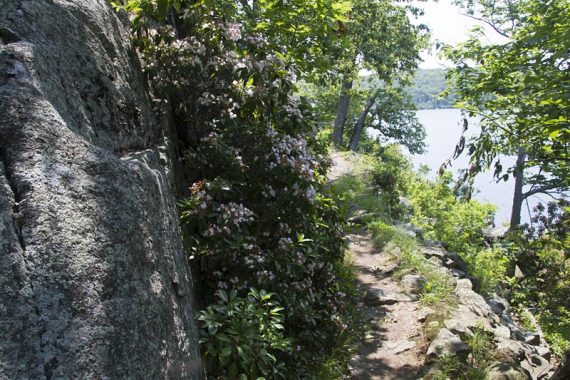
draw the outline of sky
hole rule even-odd
[[[438,0],[440,1],[414,2],[415,5],[424,9],[424,15],[418,19],[417,23],[424,23],[430,28],[432,36],[432,42],[439,41],[448,44],[454,45],[467,39],[469,32],[474,26],[481,25],[481,23],[461,14],[459,8],[451,3],[451,0]],[[422,68],[441,68],[445,67],[445,62],[434,55],[424,51],[421,56],[424,61],[420,66]],[[493,41],[497,41],[501,38],[489,27],[482,25],[488,38]]]

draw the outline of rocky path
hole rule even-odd
[[[358,353],[351,362],[352,379],[369,379],[380,380],[413,379],[417,378],[423,365],[423,346],[418,314],[419,306],[415,299],[404,292],[400,285],[390,276],[397,265],[390,256],[383,252],[377,250],[373,245],[371,233],[363,228],[348,236],[350,243],[349,247],[353,261],[357,269],[357,277],[361,291],[365,295],[362,307],[371,328],[364,341],[360,346]]]
[[[441,305],[445,311],[424,307],[419,303],[417,295],[423,288],[425,277],[419,274],[408,274],[397,280],[394,272],[399,264],[390,253],[378,249],[374,246],[371,232],[364,226],[348,235],[350,256],[356,268],[358,285],[362,298],[359,305],[367,322],[368,332],[350,363],[351,380],[412,380],[430,376],[425,373],[432,370],[426,363],[426,358],[432,359],[444,356],[464,357],[474,352],[466,343],[479,329],[491,335],[493,363],[486,368],[487,379],[504,379],[540,380],[549,378],[553,371],[551,351],[540,333],[523,331],[514,320],[508,302],[496,295],[485,298],[474,291],[473,278],[469,276],[467,266],[457,253],[447,252],[440,243],[426,241],[417,248],[430,267],[431,273],[439,273],[446,278],[453,290],[453,305]],[[359,175],[353,171],[353,163],[342,154],[332,153],[333,165],[329,174],[329,180],[333,181],[347,175]],[[426,336],[426,325],[431,332],[429,342]]]
[[[371,232],[363,227],[348,236],[350,254],[357,271],[358,286],[364,296],[362,307],[363,313],[370,326],[370,330],[350,364],[353,379],[392,380],[417,378],[424,361],[422,353],[425,349],[422,343],[421,328],[418,318],[419,305],[414,297],[409,296],[391,276],[397,265],[394,258],[374,247]],[[333,181],[343,176],[352,174],[353,164],[339,153],[332,153],[333,165],[328,178]]]

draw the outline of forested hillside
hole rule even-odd
[[[451,94],[442,94],[447,88],[446,69],[419,69],[416,73],[414,78],[410,86],[405,87],[405,91],[411,96],[417,109],[426,109],[449,108],[453,106],[456,97],[451,90]]]

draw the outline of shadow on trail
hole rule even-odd
[[[414,306],[410,301],[378,302],[367,300],[360,306],[366,325],[366,338],[360,343],[355,356],[350,363],[352,380],[412,380],[422,378],[429,368],[424,365],[423,359],[425,350],[422,339],[414,326],[410,327],[410,321],[417,317],[413,313]],[[369,294],[376,293],[382,296],[392,292],[402,296],[407,297],[391,279],[398,265],[374,246],[371,234],[364,226],[351,231],[348,236],[352,260],[357,273],[356,284],[363,299]],[[338,152],[331,156],[334,163],[328,175],[328,184],[344,191],[354,192],[357,198],[363,189],[355,184],[355,178],[359,175],[354,172],[354,164]],[[359,207],[352,205],[346,210],[355,221]],[[413,345],[412,341],[417,343],[414,347],[403,347],[400,345]],[[389,305],[402,302],[397,308]]]
[[[401,362],[402,358],[395,360],[386,357],[386,352],[378,352],[383,348],[397,351],[396,342],[391,341],[387,336],[391,328],[399,328],[396,324],[390,323],[393,316],[389,305],[377,305],[365,302],[362,306],[362,312],[365,322],[370,325],[365,340],[358,346],[358,353],[351,362],[351,379],[358,380],[413,380],[423,377],[429,368],[422,363],[418,365],[417,361],[409,364]],[[384,292],[380,284],[391,277],[398,266],[394,263],[386,263],[377,260],[382,256],[375,250],[367,254],[365,249],[370,237],[364,227],[352,232],[352,243],[357,244],[356,248],[357,252],[352,251],[354,258],[354,265],[358,273],[356,284],[362,297],[373,292]],[[369,262],[377,261],[377,266],[370,266]],[[395,351],[393,357],[399,356]],[[410,341],[417,340],[410,337]],[[420,345],[420,338],[416,344]]]

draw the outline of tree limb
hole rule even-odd
[[[546,194],[548,195],[552,193],[553,192],[549,192],[549,190],[553,190],[559,188],[560,186],[556,184],[549,184],[551,185],[547,185],[533,189],[532,189],[524,193],[523,196],[525,199],[533,195],[540,193]]]
[[[510,36],[505,32],[500,29],[490,21],[476,16],[461,12],[459,13],[462,15],[468,17],[477,21],[483,22],[489,26],[496,32],[502,36],[506,38],[510,38]]]

